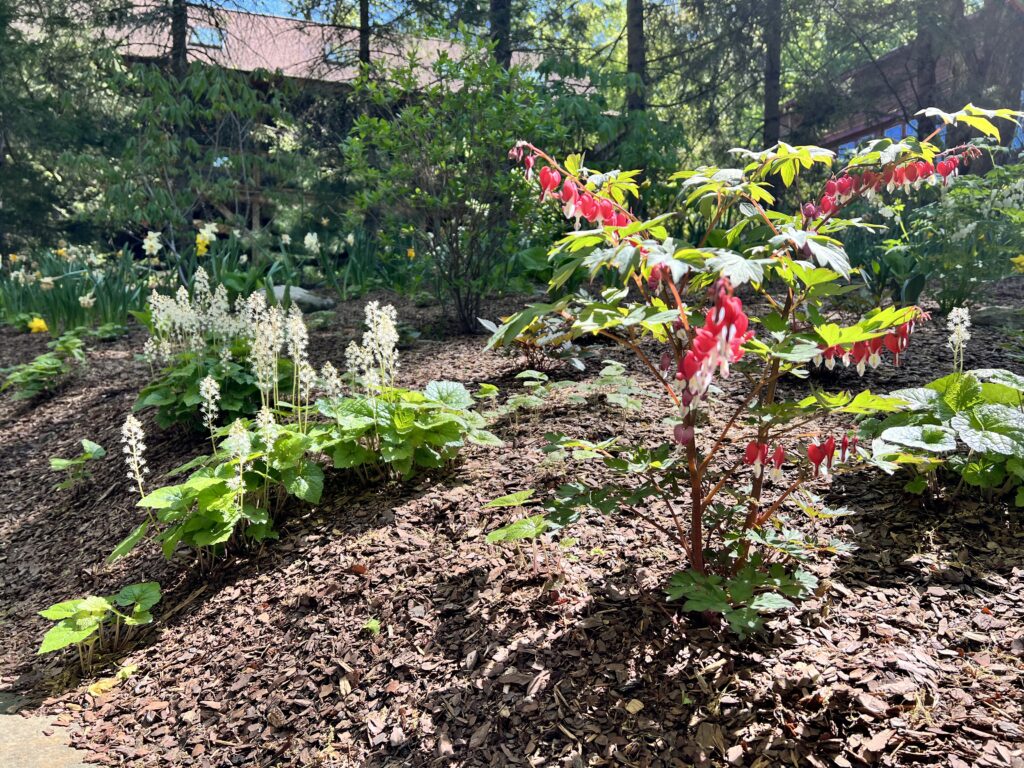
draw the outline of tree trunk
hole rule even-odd
[[[936,86],[937,78],[939,43],[936,10],[931,2],[919,2],[915,10],[916,22],[916,39],[914,43],[916,84],[916,111],[930,106],[939,106],[939,100]],[[933,132],[936,126],[933,118],[918,116],[917,121],[917,137],[923,140]]]
[[[975,104],[1000,108],[1020,109],[1022,94],[1024,90],[1024,47],[1020,42],[1024,33],[1024,8],[1018,8],[1019,4],[1002,1],[987,0],[979,13],[984,14],[984,26],[977,38],[985,41],[986,50],[981,69],[976,77],[978,94],[972,98]],[[1016,133],[1016,126],[1007,121],[999,120],[996,124],[1001,134],[999,144],[1009,147]]]
[[[781,118],[781,61],[783,24],[782,19],[782,0],[765,0],[763,5],[765,16],[763,22],[765,53],[763,105],[763,146],[767,148],[775,145],[780,141]]]
[[[181,81],[187,73],[188,11],[187,0],[171,0],[170,15],[171,40],[170,59],[170,67],[172,76]]]
[[[360,63],[368,65],[371,61],[370,50],[370,23],[369,0],[359,0],[359,49],[358,58]]]
[[[494,55],[497,62],[506,69],[510,68],[512,55],[511,32],[511,0],[490,0],[489,15],[490,36],[495,46]]]
[[[644,29],[644,0],[626,0],[627,64],[627,72],[630,76],[627,89],[626,102],[627,112],[644,111],[646,107],[646,45]]]

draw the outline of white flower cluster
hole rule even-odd
[[[318,252],[320,247],[319,235],[315,232],[306,232],[303,243],[306,250],[312,253]]]
[[[969,330],[971,324],[969,310],[963,306],[951,310],[947,318],[947,328],[950,332],[948,340],[948,345],[954,354],[954,367],[958,370],[962,369],[964,348],[971,337]]]
[[[218,408],[220,397],[220,387],[216,379],[211,376],[207,376],[200,381],[199,390],[202,401],[201,409],[202,411],[204,424],[211,433],[214,429],[218,413]]]
[[[950,240],[954,242],[961,242],[967,240],[977,228],[979,222],[973,221],[966,224],[962,227],[956,230],[950,234]]]
[[[398,364],[397,353],[398,333],[396,325],[397,315],[395,308],[391,305],[383,306],[374,300],[365,306],[365,321],[367,329],[363,336],[361,346],[351,341],[346,351],[346,360],[349,371],[361,378],[363,384],[372,394],[393,386]]]
[[[252,452],[251,438],[242,420],[236,419],[231,425],[225,447],[237,462],[237,473],[228,483],[229,487],[237,491],[243,489],[244,477],[248,458]]]
[[[156,293],[150,295],[149,304],[154,333],[146,343],[143,354],[153,363],[166,363],[175,354],[185,351],[223,350],[239,338],[250,339],[253,328],[246,321],[244,311],[232,310],[226,288],[221,284],[211,293],[208,273],[200,267],[195,274],[192,295],[182,286],[173,297]]]
[[[288,313],[286,323],[286,332],[288,352],[296,371],[301,390],[298,394],[303,399],[309,399],[317,379],[315,371],[309,361],[308,352],[308,332],[301,311],[294,303]]]
[[[144,455],[146,448],[144,440],[145,436],[141,423],[134,415],[128,414],[122,427],[122,436],[123,450],[128,468],[127,477],[136,482],[140,495],[144,495],[144,477],[149,471]]]
[[[270,402],[270,394],[274,392],[277,381],[278,360],[282,346],[285,341],[285,317],[278,307],[268,307],[262,293],[254,293],[247,300],[243,311],[243,315],[253,332],[249,361],[266,404]]]
[[[255,293],[246,300],[241,316],[252,331],[250,351],[250,363],[263,397],[264,405],[270,405],[276,402],[278,377],[278,363],[284,347],[294,367],[298,389],[293,395],[303,399],[309,399],[317,380],[316,371],[309,362],[308,345],[308,333],[301,310],[294,303],[286,314],[279,306],[268,306],[262,293]]]
[[[268,451],[272,450],[279,431],[273,410],[265,404],[260,410],[256,417],[257,432],[263,442],[265,447]]]
[[[329,399],[335,399],[341,397],[344,389],[344,385],[338,371],[332,363],[326,362],[321,369],[320,379],[319,384],[321,389]]]

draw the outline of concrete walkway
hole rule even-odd
[[[63,728],[53,726],[47,717],[24,717],[16,713],[22,704],[19,698],[7,693],[0,693],[0,765],[4,768],[96,768],[83,763],[84,753],[74,749],[68,745]],[[47,730],[53,735],[45,735]]]

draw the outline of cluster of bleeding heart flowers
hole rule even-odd
[[[689,347],[676,364],[675,380],[682,385],[680,400],[684,417],[695,400],[699,400],[707,391],[716,371],[724,378],[728,378],[731,364],[740,360],[743,355],[742,345],[755,336],[749,329],[749,319],[743,309],[742,301],[733,294],[733,288],[727,278],[719,278],[711,289],[714,297],[714,303],[706,312],[704,325],[691,334]],[[672,356],[666,352],[661,358],[661,370],[667,373],[672,365]],[[685,339],[687,334],[680,319],[675,322],[675,332]]]
[[[900,359],[909,346],[909,341],[917,322],[929,320],[929,314],[919,311],[914,318],[900,325],[883,335],[855,343],[849,348],[839,345],[828,346],[820,345],[819,354],[812,359],[816,366],[824,365],[829,370],[833,370],[837,358],[847,367],[853,362],[859,375],[863,376],[868,366],[874,369],[882,362],[882,353],[887,350],[893,354],[893,362],[897,367],[900,363]]]
[[[541,200],[554,199],[561,203],[563,212],[567,219],[574,219],[577,227],[582,219],[599,225],[620,228],[631,224],[630,214],[618,207],[611,199],[596,196],[582,186],[572,178],[566,178],[563,185],[561,173],[555,168],[546,165],[539,170],[538,178],[541,189]],[[520,143],[509,151],[509,158],[516,162],[522,162],[526,170],[527,178],[531,178],[536,156]]]
[[[900,165],[889,165],[879,172],[868,169],[860,173],[844,173],[827,181],[818,204],[806,202],[801,209],[805,222],[809,223],[821,217],[827,217],[839,211],[841,206],[860,194],[870,198],[884,190],[890,192],[900,189],[906,191],[933,177],[940,179],[944,186],[957,172],[961,161],[959,156],[953,155],[936,163],[920,160]]]
[[[769,456],[769,444],[751,440],[746,447],[744,455],[744,464],[751,466],[755,476],[760,476],[770,464],[769,478],[777,483],[783,479],[782,466],[787,458],[783,445],[779,444]],[[814,468],[814,477],[818,477],[824,463],[826,479],[835,461],[836,441],[832,435],[823,441],[815,441],[808,444],[806,450],[808,459]],[[839,463],[845,463],[849,455],[855,455],[859,439],[844,434],[839,445],[840,450]]]
[[[818,478],[823,462],[825,465],[825,477],[831,471],[835,457],[836,449],[836,440],[832,435],[823,441],[814,441],[809,443],[806,450],[808,459],[814,467],[814,477]],[[849,454],[856,454],[859,438],[855,436],[851,438],[845,434],[840,443],[840,463],[845,463]]]

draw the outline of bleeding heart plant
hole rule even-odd
[[[689,570],[675,574],[667,588],[671,599],[686,598],[686,610],[722,613],[734,630],[744,635],[760,625],[759,614],[793,606],[789,598],[805,596],[815,587],[814,577],[781,566],[816,549],[838,548],[808,541],[775,519],[786,504],[816,517],[828,514],[804,484],[829,475],[836,461],[836,437],[801,438],[822,413],[858,415],[898,410],[898,401],[864,392],[827,393],[815,387],[806,397],[788,399],[779,385],[784,376],[807,378],[812,361],[876,367],[889,352],[897,364],[907,351],[915,323],[927,318],[917,307],[877,309],[848,325],[828,311],[830,298],[844,293],[851,268],[838,234],[864,223],[842,217],[843,209],[862,196],[902,193],[925,184],[946,187],[978,151],[970,144],[943,151],[928,140],[870,141],[824,182],[819,195],[790,213],[775,209],[771,183],[790,186],[802,171],[835,165],[836,155],[822,148],[779,145],[761,152],[733,150],[748,162],[743,168],[702,167],[673,174],[679,185],[680,210],[642,221],[629,208],[630,199],[639,197],[638,171],[594,172],[575,154],[561,163],[528,142],[520,142],[509,154],[538,179],[542,197],[556,201],[576,227],[551,250],[554,292],[582,273],[607,285],[597,298],[580,293],[530,307],[507,320],[492,336],[489,347],[510,343],[539,318],[556,316],[568,323],[568,339],[599,335],[633,352],[664,394],[674,424],[673,444],[654,449],[550,436],[556,450],[570,449],[583,458],[601,461],[622,480],[612,485],[573,484],[562,487],[543,514],[512,524],[535,535],[573,523],[583,508],[633,513],[659,529],[685,555]],[[956,114],[940,113],[944,122],[990,125],[989,117],[1014,117],[969,107]],[[679,222],[696,223],[693,243],[669,235],[682,229]],[[741,393],[736,407],[720,396],[726,379]],[[846,437],[840,463],[857,459]],[[766,549],[777,562],[767,568]]]

